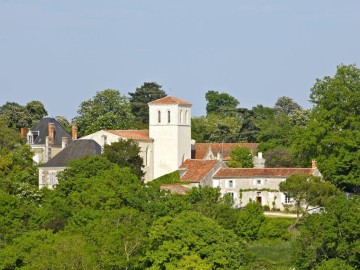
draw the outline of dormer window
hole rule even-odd
[[[171,121],[171,116],[170,111],[167,111],[168,121],[169,124]]]
[[[31,134],[32,135],[28,135],[27,138],[29,144],[33,144],[33,135]]]

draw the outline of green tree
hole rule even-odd
[[[206,100],[207,102],[206,109],[207,115],[211,114],[215,114],[230,115],[235,113],[236,112],[236,108],[239,104],[238,100],[232,96],[224,92],[222,93],[217,92],[219,91],[209,90],[205,95]]]
[[[359,118],[360,112],[360,70],[354,65],[341,65],[337,67],[336,74],[332,77],[327,76],[322,79],[318,79],[311,90],[310,99],[314,106],[311,113],[310,118],[305,127],[298,127],[293,134],[293,138],[292,149],[297,159],[303,162],[301,164],[308,164],[312,158],[318,161],[320,171],[326,180],[330,181],[339,187],[348,191],[356,192],[360,192],[360,122]]]
[[[133,93],[129,92],[130,98],[129,100],[131,105],[131,110],[133,114],[138,122],[142,123],[145,128],[148,128],[149,120],[149,114],[148,103],[155,100],[165,97],[167,95],[164,90],[161,89],[162,86],[155,82],[144,82],[142,86],[136,89]]]
[[[236,168],[251,168],[253,167],[253,163],[252,156],[249,149],[245,147],[241,147],[237,146],[230,152],[230,161],[226,162],[229,167]]]
[[[283,97],[279,97],[275,104],[275,107],[274,107],[278,114],[279,113],[283,113],[289,116],[293,114],[297,111],[302,110],[302,108],[300,105],[293,101],[293,99],[285,96],[281,96]]]
[[[243,245],[232,231],[224,229],[211,219],[205,217],[199,213],[186,211],[179,214],[174,217],[163,217],[154,222],[149,232],[149,242],[146,259],[150,269],[172,269],[177,265],[182,264],[185,259],[186,261],[188,256],[198,256],[208,265],[213,269],[241,269],[241,266],[244,262],[244,252]]]
[[[77,112],[79,114],[72,121],[77,124],[79,137],[104,129],[127,129],[132,125],[134,118],[131,112],[130,104],[125,96],[121,95],[118,90],[108,89],[96,93],[96,94],[93,98],[82,102]]]
[[[70,134],[72,133],[72,127],[70,123],[65,116],[56,116],[55,118],[66,131]]]
[[[301,213],[306,214],[310,206],[323,206],[331,197],[335,195],[338,191],[335,186],[328,182],[322,181],[320,177],[315,176],[311,175],[305,175],[295,174],[290,176],[283,182],[279,183],[280,191],[283,192],[294,201],[297,219],[293,227],[299,222]]]
[[[264,217],[263,211],[260,205],[256,202],[249,202],[242,211],[239,212],[239,215],[237,223],[236,230],[237,233],[240,237],[249,241],[253,241],[257,239],[258,239],[258,237],[259,231],[262,225],[265,220],[265,215]]]
[[[352,199],[347,199],[342,195],[334,198],[325,206],[325,210],[321,213],[317,214],[313,214],[306,217],[299,227],[300,235],[296,239],[294,247],[294,259],[297,269],[360,269],[360,245],[359,241],[360,235],[360,229],[359,225],[360,221],[359,208],[360,200],[355,195]]]
[[[22,128],[30,128],[34,125],[45,116],[47,115],[47,111],[45,109],[43,104],[39,101],[30,101],[24,106],[19,105],[18,103],[12,102],[8,102],[0,107],[0,115],[6,119],[8,123],[8,127],[12,128],[18,131]]]
[[[140,179],[142,179],[144,175],[143,167],[143,159],[139,156],[140,150],[138,143],[130,139],[128,140],[120,140],[109,145],[105,145],[103,154],[107,159],[116,164],[120,167],[129,167],[132,173]]]
[[[266,152],[265,156],[266,164],[265,164],[267,168],[286,168],[297,167],[297,164],[291,151],[289,148],[276,148]]]

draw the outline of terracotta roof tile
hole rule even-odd
[[[147,130],[104,130],[107,132],[114,134],[123,138],[137,140],[144,140],[149,141],[147,140],[152,140],[149,136],[149,131]]]
[[[158,99],[148,103],[149,104],[176,104],[187,105],[191,105],[191,103],[187,101],[171,96],[167,96],[160,99]]]
[[[236,146],[248,148],[253,155],[255,156],[258,145],[258,143],[195,143],[195,159],[204,159],[207,152],[209,148],[210,148],[212,152],[215,156],[219,153],[222,154],[224,160],[226,161],[230,159],[230,153]]]
[[[225,178],[232,177],[236,178],[259,177],[287,177],[294,174],[313,174],[314,169],[310,168],[221,168],[215,173],[214,178]]]
[[[185,186],[178,184],[164,184],[160,186],[160,189],[168,191],[173,194],[185,194],[190,191],[190,187]]]
[[[200,160],[188,159],[181,165],[180,170],[182,169],[186,169],[186,172],[180,177],[181,181],[196,182],[201,182],[216,165],[219,161],[217,160]]]

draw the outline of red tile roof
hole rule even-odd
[[[187,101],[179,99],[179,98],[174,97],[170,96],[167,96],[160,99],[158,99],[148,103],[149,104],[174,104],[187,105],[191,105],[191,103]]]
[[[153,139],[149,138],[149,131],[147,130],[104,130],[107,132],[114,134],[123,138],[137,140],[144,140],[148,141]]]
[[[200,160],[188,159],[180,166],[180,170],[182,169],[186,169],[186,172],[182,175],[180,179],[181,181],[196,182],[201,182],[216,165],[219,161],[217,160]]]
[[[185,186],[178,184],[164,184],[160,186],[160,189],[168,191],[173,194],[185,194],[191,190],[190,187]]]
[[[219,153],[222,154],[223,158],[225,161],[230,159],[230,153],[236,146],[248,148],[253,155],[255,155],[258,144],[259,143],[195,143],[195,159],[204,159],[207,152],[209,148],[215,156]]]
[[[260,177],[287,177],[294,174],[313,174],[314,169],[310,168],[221,168],[214,174],[213,178],[226,178],[230,177],[237,178]]]

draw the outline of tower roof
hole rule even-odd
[[[160,99],[155,100],[148,103],[149,105],[152,104],[158,104],[160,105],[165,104],[163,105],[170,104],[189,105],[193,105],[189,102],[172,96],[167,96]]]

